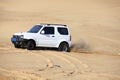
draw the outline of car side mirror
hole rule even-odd
[[[45,34],[45,31],[43,30],[42,29],[41,34]]]

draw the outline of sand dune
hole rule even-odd
[[[0,79],[3,80],[25,80],[23,79],[30,80],[85,80],[120,80],[120,72],[119,74],[120,68],[120,57],[119,59],[120,51],[120,36],[119,38],[120,32],[120,1],[118,0],[0,0],[0,56]],[[10,40],[10,39],[15,32],[23,32],[28,30],[33,25],[38,23],[59,23],[66,24],[70,27],[72,38],[72,52],[68,54],[64,53],[61,52],[61,53],[53,51],[40,51],[42,50],[34,51],[30,51],[19,49],[14,49],[14,48]]]

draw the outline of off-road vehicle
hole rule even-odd
[[[37,47],[45,47],[52,48],[56,48],[60,51],[70,52],[68,51],[70,51],[71,43],[71,35],[69,29],[67,25],[59,24],[37,24],[33,26],[29,31],[25,32],[15,33],[11,39],[12,43],[14,44],[15,48],[27,48],[28,50],[32,50],[36,48]]]

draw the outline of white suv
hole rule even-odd
[[[12,43],[14,44],[15,48],[24,48],[22,47],[29,49],[27,50],[32,50],[36,48],[34,47],[47,47],[54,48],[58,48],[59,51],[63,51],[68,52],[70,51],[71,43],[71,37],[69,29],[67,26],[68,25],[58,24],[36,24],[38,25],[34,25],[28,32],[25,32],[15,33],[11,39]]]

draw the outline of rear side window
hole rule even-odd
[[[46,32],[43,34],[54,34],[54,27],[45,27],[43,30]]]
[[[68,29],[67,28],[63,28],[59,27],[57,28],[59,33],[62,35],[68,35]]]

